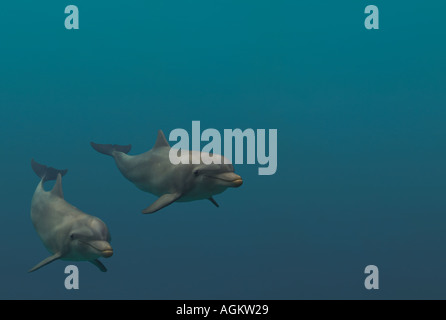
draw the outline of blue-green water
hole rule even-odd
[[[0,64],[1,148],[0,299],[404,299],[445,298],[446,188],[446,90],[446,29],[444,25],[444,2],[370,1],[128,1],[15,1],[0,5]],[[88,142],[133,144],[132,154],[144,152],[154,145],[157,130],[191,129],[192,120],[200,120],[202,128],[278,129],[278,171],[273,176],[258,176],[257,165],[235,165],[235,171],[244,178],[243,186],[216,196],[220,209],[207,201],[176,203],[150,216],[139,213],[157,198],[141,191],[122,177],[111,158],[95,153]],[[29,165],[32,157],[43,164],[70,169],[63,182],[65,199],[80,209],[105,221],[112,235],[113,257],[102,260],[109,270],[103,274],[88,262],[79,262],[80,290],[68,290],[64,286],[66,261],[56,261],[29,275],[26,271],[48,255],[30,221],[30,201],[39,180]],[[369,291],[364,288],[364,267],[370,264],[379,266],[380,289]],[[366,30],[364,8],[373,3],[380,9],[380,30]],[[64,8],[72,3],[79,7],[79,30],[64,29]]]

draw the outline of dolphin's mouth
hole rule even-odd
[[[111,247],[103,249],[99,248],[95,246],[89,242],[78,240],[82,243],[91,247],[97,251],[99,251],[101,255],[102,256],[106,258],[111,257],[113,254],[113,249]]]
[[[106,249],[102,251],[101,250],[101,255],[106,258],[111,257],[113,254],[113,249]]]
[[[234,179],[225,179],[221,177],[217,176],[206,175],[206,177],[214,179],[223,181],[229,183],[233,184],[234,187],[238,187],[242,185],[243,183],[243,181],[241,177],[235,174],[234,175]]]

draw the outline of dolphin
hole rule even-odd
[[[131,145],[118,145],[90,143],[96,151],[113,157],[120,172],[137,187],[143,191],[153,194],[160,197],[154,202],[141,212],[145,214],[153,213],[171,204],[176,201],[183,202],[205,199],[209,199],[215,206],[220,207],[212,196],[221,193],[229,187],[239,187],[243,182],[241,177],[235,173],[232,164],[225,163],[227,159],[219,155],[213,155],[220,158],[220,164],[204,164],[201,159],[202,152],[189,150],[188,155],[190,159],[199,157],[199,164],[192,164],[192,160],[187,163],[172,164],[169,158],[171,148],[162,131],[159,130],[156,142],[152,149],[139,155],[130,155],[126,154],[131,150]]]
[[[31,208],[31,218],[33,225],[44,245],[52,255],[42,261],[29,270],[30,273],[58,259],[73,261],[89,261],[99,268],[103,272],[107,271],[106,267],[98,260],[99,256],[107,258],[113,255],[113,250],[109,242],[111,239],[108,229],[104,222],[98,218],[84,213],[64,200],[62,188],[62,177],[66,174],[67,170],[58,170],[38,163],[32,159],[31,164],[33,170],[41,179],[36,189],[32,199]],[[50,180],[56,180],[54,187],[51,191],[45,191],[43,187],[43,183]]]

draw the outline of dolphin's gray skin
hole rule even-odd
[[[62,176],[66,174],[67,170],[59,170],[39,164],[32,159],[31,164],[34,171],[41,179],[35,191],[31,205],[31,219],[34,226],[45,247],[53,254],[45,259],[28,271],[32,272],[57,259],[75,261],[89,261],[99,268],[103,273],[107,270],[103,264],[97,259],[100,257],[109,257],[113,255],[113,250],[109,243],[111,238],[105,223],[98,218],[84,213],[64,200],[62,188]],[[47,192],[43,187],[44,182],[50,180],[57,180],[52,190]]]
[[[159,129],[157,140],[153,148],[142,154],[131,156],[126,154],[131,150],[131,145],[123,146],[107,144],[98,144],[91,142],[91,146],[98,152],[112,156],[115,160],[118,168],[125,177],[143,191],[154,194],[159,197],[155,202],[141,212],[146,213],[153,213],[176,201],[190,201],[202,199],[209,199],[214,205],[219,206],[212,196],[221,193],[228,187],[239,187],[243,182],[240,176],[234,173],[232,164],[213,164],[204,164],[201,160],[201,153],[197,151],[189,151],[189,159],[200,157],[200,164],[179,164],[175,165],[170,162],[169,155],[170,147],[162,131]],[[225,158],[218,155],[213,155],[218,157]]]

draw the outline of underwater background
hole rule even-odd
[[[193,1],[10,1],[1,5],[0,22],[1,191],[0,196],[0,299],[446,299],[446,144],[446,29],[444,23],[445,3],[438,1],[411,2],[403,1]],[[274,176],[257,175],[259,165],[235,164],[235,172],[243,177],[244,185],[215,196],[219,209],[207,201],[175,203],[149,216],[140,212],[157,198],[138,189],[122,176],[112,159],[93,150],[89,142],[133,145],[130,155],[145,152],[155,144],[157,130],[162,129],[167,136],[175,127],[191,131],[192,120],[200,121],[202,129],[278,129],[278,168]],[[30,218],[31,199],[39,180],[30,167],[31,158],[52,167],[69,170],[63,181],[65,199],[83,211],[104,220],[112,234],[113,257],[101,260],[109,270],[104,274],[88,262],[56,261],[31,274],[26,271],[49,255],[33,227]],[[379,268],[379,290],[364,289],[364,268],[371,263]],[[366,30],[364,8],[371,3],[379,7],[379,30]],[[66,290],[64,268],[71,263],[79,267],[79,290]],[[72,3],[79,7],[79,30],[66,30],[64,8]]]

